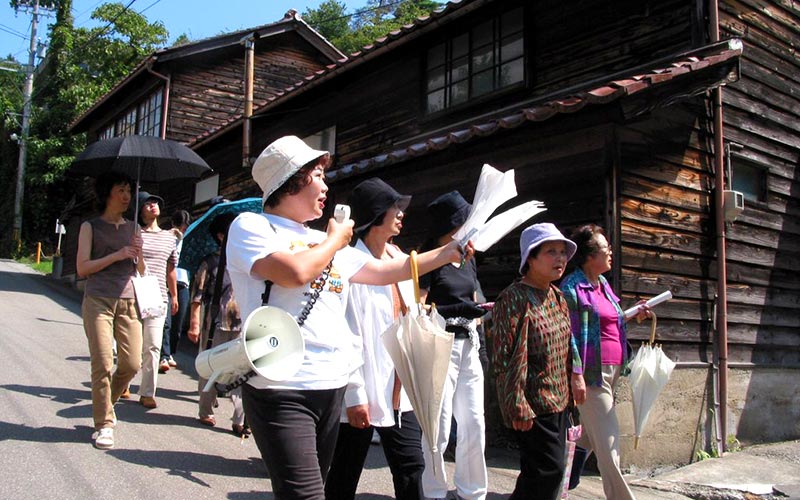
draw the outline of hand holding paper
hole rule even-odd
[[[651,308],[661,303],[672,299],[672,292],[668,290],[646,301],[644,305]],[[639,312],[641,306],[637,305],[624,311],[624,315],[626,320],[628,320],[636,316]]]
[[[535,200],[520,205],[498,215],[487,221],[494,211],[505,202],[517,196],[513,169],[502,173],[488,164],[484,164],[481,173],[470,213],[462,227],[452,236],[463,246],[471,239],[476,251],[485,251],[507,234],[527,220],[546,209],[543,203]]]

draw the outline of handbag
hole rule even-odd
[[[156,277],[148,274],[138,275],[132,278],[136,301],[138,306],[141,319],[147,319],[165,316],[167,311],[167,307],[162,297],[160,287]]]

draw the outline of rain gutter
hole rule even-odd
[[[718,418],[717,449],[723,454],[726,450],[727,434],[728,366],[727,293],[726,236],[724,213],[725,166],[724,161],[724,134],[722,86],[712,89],[714,167],[715,171],[714,194],[715,221],[717,256],[717,294],[716,315],[718,358],[718,375],[717,394],[719,405]],[[717,0],[709,0],[709,31],[712,44],[718,42],[720,37],[719,5]]]
[[[251,166],[250,158],[251,154],[252,123],[253,107],[254,81],[254,49],[256,34],[250,34],[241,40],[245,47],[244,89],[244,107],[242,131],[243,132],[242,147],[242,160],[241,167],[246,168]]]
[[[166,139],[167,122],[169,101],[171,82],[171,77],[157,72],[152,69],[153,61],[150,61],[146,66],[146,70],[153,75],[165,81],[165,86],[162,95],[162,100],[161,121],[159,135],[160,139]]]

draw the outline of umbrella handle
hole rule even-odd
[[[413,282],[415,299],[416,303],[419,304],[421,303],[421,297],[419,283],[419,273],[417,261],[417,251],[412,250],[409,255],[409,260],[411,272],[411,277]]]
[[[657,321],[657,317],[656,314],[652,311],[650,311],[651,313],[651,319],[652,321],[651,326],[651,330],[649,342],[652,346],[655,342],[656,328]]]

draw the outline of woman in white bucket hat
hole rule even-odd
[[[573,366],[580,366],[580,360],[572,340],[569,311],[563,293],[552,283],[561,278],[568,262],[576,250],[576,245],[568,239],[551,223],[533,224],[523,231],[520,238],[520,279],[509,286],[497,298],[494,308],[493,367],[497,380],[497,393],[504,424],[512,430],[520,448],[520,472],[511,500],[530,498],[541,500],[556,500],[565,468],[565,444],[568,421],[568,407],[573,396],[569,389]]]
[[[344,395],[349,376],[361,363],[361,353],[355,351],[351,332],[345,319],[345,305],[350,282],[385,286],[411,277],[408,257],[382,261],[348,246],[353,234],[353,221],[338,222],[330,218],[325,232],[310,229],[305,224],[322,216],[327,199],[328,188],[325,182],[325,170],[330,162],[329,152],[312,149],[296,136],[285,136],[271,143],[260,155],[253,167],[252,175],[263,191],[264,214],[241,214],[231,225],[227,247],[228,268],[243,319],[261,304],[266,280],[273,283],[268,302],[297,318],[311,300],[314,304],[300,328],[306,346],[303,362],[296,375],[282,382],[271,381],[259,376],[251,378],[243,388],[243,399],[246,416],[270,476],[275,499],[324,499],[324,484],[333,454]],[[463,258],[456,242],[419,255],[420,274]],[[469,243],[466,250],[467,258],[474,252]],[[361,425],[370,426],[366,416]]]

